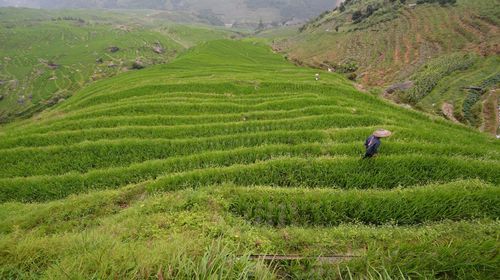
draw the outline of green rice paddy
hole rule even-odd
[[[13,122],[0,128],[0,278],[8,279],[499,279],[500,142],[492,137],[442,119],[397,106],[381,99],[358,91],[341,75],[321,72],[321,80],[315,81],[316,70],[293,66],[266,46],[252,41],[216,40],[201,44],[184,53],[171,63],[125,73],[86,86],[64,102],[30,119]],[[377,128],[391,129],[394,136],[384,140],[378,157],[362,161],[364,140]],[[300,256],[304,259],[265,261],[250,258],[257,254]],[[318,256],[344,256],[341,260],[330,262],[315,261]]]

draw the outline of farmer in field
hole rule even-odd
[[[365,142],[366,153],[363,159],[371,158],[376,155],[381,144],[380,138],[385,138],[391,136],[391,132],[387,130],[380,129],[380,130],[375,131]]]

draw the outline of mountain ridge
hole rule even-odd
[[[335,3],[329,0],[316,0],[312,1],[298,0],[275,0],[271,1],[251,0],[233,0],[229,1],[217,0],[162,0],[158,1],[150,0],[135,1],[127,0],[120,1],[112,0],[94,0],[90,1],[82,0],[61,0],[57,1],[35,0],[0,0],[0,6],[10,6],[27,7],[48,9],[63,8],[79,8],[138,9],[151,9],[177,11],[189,11],[219,18],[223,22],[227,24],[231,24],[235,22],[248,22],[257,23],[261,20],[268,22],[288,20],[293,18],[297,18],[303,20],[316,16],[325,10],[334,9]]]

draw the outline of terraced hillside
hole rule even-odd
[[[8,121],[18,117],[26,117],[66,99],[79,89],[91,82],[137,68],[170,61],[181,51],[201,41],[229,37],[232,32],[201,26],[178,25],[167,21],[168,15],[146,14],[146,12],[122,12],[81,10],[69,11],[45,11],[26,9],[2,8],[0,12],[0,83],[0,121]]]
[[[383,100],[357,91],[340,74],[322,75],[321,81],[315,81],[313,70],[294,66],[258,43],[220,40],[202,44],[169,64],[127,73],[90,85],[63,103],[29,120],[16,122],[0,128],[0,278],[171,279],[246,278],[267,279],[423,278],[470,279],[493,279],[499,277],[500,142],[464,127],[390,104]],[[372,160],[361,160],[363,140],[375,129],[382,127],[393,130],[395,136],[384,141],[380,155]],[[253,260],[252,254],[295,256],[296,260]]]
[[[351,77],[366,88],[378,87],[384,89],[392,85],[410,80],[425,89],[416,89],[420,94],[406,93],[385,96],[397,101],[406,103],[428,112],[434,113],[494,133],[499,130],[498,109],[482,109],[486,107],[498,108],[498,93],[489,91],[498,87],[499,59],[499,16],[498,11],[499,1],[481,0],[476,1],[458,0],[456,4],[446,5],[423,3],[433,1],[411,1],[352,0],[345,2],[344,8],[324,14],[303,27],[300,33],[275,43],[275,49],[286,52],[291,60],[325,69],[329,67],[339,72],[355,72]],[[474,103],[476,109],[471,113],[468,109],[469,104],[467,87],[480,87],[484,84],[489,84]],[[475,115],[473,122],[467,115]],[[494,105],[483,106],[486,101]],[[440,72],[434,69],[441,68]]]

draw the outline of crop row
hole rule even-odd
[[[413,75],[412,80],[415,81],[415,85],[407,92],[400,95],[403,99],[411,104],[416,104],[430,93],[437,85],[440,80],[451,73],[458,70],[465,70],[472,66],[478,58],[470,54],[465,55],[458,53],[460,54],[453,54],[448,56],[444,56],[423,66],[422,68]]]
[[[268,98],[256,98],[252,99],[228,98],[219,99],[211,98],[173,98],[168,96],[164,97],[140,98],[133,98],[115,102],[113,103],[102,104],[79,109],[72,110],[70,115],[76,115],[85,114],[129,106],[155,104],[183,104],[210,105],[215,104],[241,106],[265,106],[270,104],[283,103],[292,103],[296,100],[314,100],[326,102],[332,101],[332,99],[318,96],[314,94],[301,94],[292,96],[286,95],[282,97]],[[335,99],[338,103],[347,101],[340,99]]]
[[[261,98],[265,96],[252,99],[245,98],[240,100],[239,97],[234,97],[221,99],[203,99],[198,101],[191,99],[186,99],[182,98],[177,101],[167,95],[163,98],[156,97],[143,99],[136,97],[129,99],[121,100],[111,103],[100,104],[83,108],[79,110],[73,109],[67,112],[73,115],[77,115],[94,113],[111,109],[112,110],[128,106],[138,105],[159,104],[167,104],[178,105],[191,103],[191,105],[209,105],[217,103],[228,106],[231,105],[241,106],[246,105],[255,109],[263,107],[269,107],[275,109],[282,109],[297,103],[306,104],[309,106],[326,104],[346,106],[354,106],[362,108],[369,106],[372,110],[383,111],[389,113],[385,104],[364,99],[357,100],[349,95],[344,94],[339,96],[320,95],[314,92],[306,92],[292,95],[284,93],[282,97],[277,96],[273,98]]]
[[[308,159],[291,158],[274,160],[250,165],[239,165],[223,168],[212,168],[165,176],[147,186],[150,191],[173,191],[186,188],[197,188],[203,186],[230,183],[241,186],[251,186],[256,185],[282,187],[335,187],[347,189],[352,188],[366,189],[371,188],[394,188],[398,186],[408,186],[438,182],[444,182],[462,179],[479,179],[496,184],[500,184],[500,163],[492,161],[482,161],[459,158],[446,158],[434,156],[405,155],[407,156],[391,156],[378,158],[376,161],[345,157]]]
[[[234,213],[257,224],[266,224],[274,226],[336,226],[343,223],[359,223],[377,225],[389,223],[395,223],[399,225],[412,225],[432,221],[486,218],[496,219],[500,218],[500,188],[482,183],[478,181],[462,181],[443,185],[435,185],[403,189],[387,190],[347,190],[341,191],[333,190],[282,190],[266,188],[237,188],[227,192],[230,201],[229,210]]]
[[[436,126],[432,128],[433,124],[421,125],[423,124],[414,124],[408,127],[390,125],[386,123],[383,127],[394,132],[391,138],[382,140],[383,144],[382,147],[391,148],[392,141],[405,142],[418,142],[427,147],[433,150],[432,145],[438,145],[439,148],[443,145],[461,145],[465,151],[472,151],[476,148],[480,154],[484,152],[493,155],[500,155],[500,143],[497,141],[493,141],[486,136],[477,133],[459,134],[463,137],[457,138],[457,132],[452,129]],[[355,127],[343,129],[332,129],[328,131],[330,135],[330,139],[336,143],[349,143],[353,141],[362,141],[378,127],[375,126],[371,127]],[[499,149],[492,149],[492,145],[497,145]],[[437,132],[433,129],[439,129]]]
[[[67,146],[54,146],[34,148],[18,148],[0,151],[0,178],[24,176],[49,175],[63,174],[71,171],[80,172],[86,172],[93,169],[122,166],[153,159],[164,159],[169,157],[194,154],[209,151],[230,149],[268,144],[296,144],[316,142],[324,142],[328,136],[325,132],[313,130],[309,131],[292,132],[279,131],[260,133],[230,135],[196,139],[172,140],[152,139],[137,139],[103,140],[95,142],[83,143]]]
[[[305,104],[309,106],[321,105],[338,106],[341,111],[343,106],[339,106],[339,102],[335,100],[322,100],[305,98],[299,99],[271,102],[264,104],[245,106],[227,102],[210,102],[199,104],[186,102],[182,102],[159,104],[154,102],[145,104],[141,103],[125,105],[104,109],[87,112],[76,112],[66,117],[67,120],[81,119],[102,116],[135,115],[159,114],[170,115],[197,115],[211,113],[215,113],[219,114],[226,113],[248,113],[257,110],[290,110],[304,108]]]
[[[88,158],[95,158],[95,162],[100,162],[102,157],[110,157],[114,159],[128,161],[118,156],[129,153],[136,148],[143,151],[147,154],[145,158],[149,159],[150,150],[167,149],[178,147],[178,154],[173,150],[168,154],[175,155],[184,155],[193,152],[200,152],[207,148],[212,149],[225,149],[224,142],[230,148],[243,143],[248,146],[252,143],[263,144],[254,139],[265,138],[273,144],[276,135],[283,135],[293,129],[306,129],[310,127],[322,127],[327,128],[340,118],[329,119],[328,115],[311,122],[306,118],[303,122],[297,121],[293,123],[263,126],[257,125],[253,128],[236,125],[233,130],[222,125],[218,128],[207,126],[204,130],[198,129],[193,130],[197,137],[206,136],[210,137],[195,139],[189,139],[190,132],[172,128],[132,128],[79,131],[75,131],[72,138],[67,133],[60,137],[58,133],[24,137],[10,141],[6,139],[5,143],[15,145],[30,145],[38,147],[19,147],[0,150],[1,160],[0,175],[9,176],[2,169],[10,170],[17,176],[43,175],[45,173],[33,173],[23,168],[18,168],[26,161],[37,159],[44,161],[48,159],[47,154],[60,155],[60,159],[66,159],[65,154],[71,154],[75,163],[80,161],[79,157]],[[494,159],[498,157],[500,150],[478,144],[474,145],[440,144],[432,142],[423,135],[411,135],[407,129],[398,129],[394,137],[382,146],[381,153],[386,154],[398,154],[411,153],[430,154],[448,156],[460,155],[475,158]],[[377,126],[330,129],[324,132],[318,131],[304,131],[305,139],[299,139],[302,132],[298,131],[290,134],[290,139],[283,138],[279,141],[286,141],[311,142],[311,140],[323,142],[328,140],[333,141],[331,150],[337,150],[340,143],[351,144],[355,147],[360,146],[364,140]],[[121,139],[105,141],[100,137],[117,138],[123,138],[124,144],[123,150],[118,151]],[[347,153],[354,156],[361,152],[359,148],[355,148]],[[94,142],[82,142],[69,146],[75,139],[80,141],[96,139]],[[113,146],[118,148],[101,153],[96,151],[108,150],[102,146]],[[150,137],[147,143],[141,144],[138,140]],[[185,136],[185,139],[166,139],[175,136]],[[90,150],[87,155],[75,151],[86,150]],[[148,148],[152,143],[157,143],[156,148]],[[57,161],[53,156],[49,162]],[[44,146],[58,144],[60,146]],[[317,135],[312,138],[311,133]],[[37,163],[37,167],[44,164]],[[134,149],[130,147],[137,145]],[[83,147],[93,147],[88,149]]]
[[[316,130],[294,131],[268,131],[253,133],[246,132],[194,139],[155,139],[131,138],[111,140],[101,140],[93,142],[83,142],[78,144],[40,147],[22,147],[0,150],[0,177],[10,177],[63,174],[70,171],[83,172],[93,169],[107,168],[114,166],[122,166],[136,162],[140,162],[153,159],[159,159],[208,151],[230,149],[241,147],[249,147],[266,144],[295,144],[316,142],[321,143],[330,143],[326,149],[332,155],[346,155],[358,157],[362,154],[362,144],[366,136],[373,131],[376,127],[357,127],[359,128],[335,129],[324,131]],[[498,159],[499,151],[483,145],[444,144],[428,143],[412,139],[408,140],[400,139],[396,136],[381,147],[381,155],[413,154],[428,155],[439,155],[448,157],[461,156],[477,159]]]
[[[0,202],[9,201],[22,201],[26,202],[59,199],[71,194],[91,190],[116,188],[153,179],[166,174],[184,172],[191,170],[215,167],[230,166],[236,164],[248,164],[280,157],[291,156],[309,157],[322,155],[326,152],[321,144],[313,144],[285,145],[267,145],[207,152],[186,156],[172,157],[161,160],[152,160],[133,164],[126,167],[118,167],[91,171],[85,174],[71,173],[55,176],[44,175],[35,177],[0,179]]]
[[[172,173],[186,172],[195,169],[199,169],[229,166],[237,164],[250,164],[260,161],[264,161],[279,157],[352,156],[358,158],[362,155],[362,144],[357,142],[346,144],[328,144],[312,143],[293,145],[282,144],[278,145],[269,145],[204,152],[197,154],[171,157],[160,160],[149,160],[128,166],[91,170],[87,173],[65,173],[72,170],[66,169],[47,172],[47,167],[41,170],[37,170],[36,174],[43,176],[8,178],[0,179],[0,201],[9,200],[36,201],[60,198],[72,193],[93,189],[114,188],[129,184],[142,182]],[[394,142],[389,146],[384,146],[381,151],[384,157],[394,155],[403,154],[409,156],[423,154],[444,157],[448,157],[457,155],[480,159],[488,158],[479,151],[472,149],[465,150],[459,145],[452,146],[448,145],[423,145],[419,143],[398,143]],[[73,162],[79,162],[83,159],[73,158]],[[72,160],[66,163],[71,166]],[[489,157],[493,160],[497,157]]]
[[[279,120],[297,117],[316,116],[324,112],[328,112],[329,107],[319,107],[310,107],[306,109],[302,109],[287,111],[258,111],[245,114],[214,114],[187,116],[167,116],[163,115],[129,116],[101,117],[70,121],[63,119],[46,122],[37,123],[37,125],[23,126],[18,129],[7,132],[12,135],[29,135],[33,133],[49,133],[55,131],[65,131],[98,128],[111,128],[123,126],[163,126],[186,125],[198,125],[215,123],[253,121],[260,120],[264,121],[271,120]]]
[[[157,114],[150,114],[141,116],[125,115],[121,116],[89,118],[79,120],[53,119],[45,121],[40,121],[33,125],[26,125],[6,132],[13,135],[28,135],[34,133],[46,133],[56,131],[85,129],[96,128],[108,128],[122,126],[152,126],[185,125],[203,124],[244,121],[274,120],[322,115],[328,115],[338,113],[355,114],[368,114],[373,112],[366,110],[356,110],[348,107],[326,106],[320,105],[318,106],[310,106],[303,108],[291,110],[272,110],[254,111],[245,113],[219,114],[186,115],[181,116]],[[377,117],[381,117],[385,114],[377,114]]]
[[[371,126],[380,125],[382,121],[373,117],[354,115],[337,114],[333,115],[306,117],[273,121],[253,121],[230,123],[221,123],[205,125],[173,126],[161,127],[129,126],[125,127],[96,129],[67,131],[42,134],[32,134],[20,137],[10,138],[4,138],[0,145],[0,149],[19,147],[34,147],[54,145],[67,145],[85,141],[94,141],[102,139],[114,139],[133,138],[152,139],[156,138],[160,139],[170,139],[196,137],[209,137],[221,135],[282,130],[292,131],[314,129],[341,128],[353,126]]]
[[[430,144],[418,142],[392,141],[381,147],[380,152],[381,156],[402,155],[423,155],[449,157],[458,157],[482,160],[496,160],[499,154],[484,147],[465,147],[461,145],[437,144]],[[333,143],[329,141],[316,141],[306,143],[309,145],[321,145],[322,155],[335,156],[341,156],[360,157],[364,152],[363,141],[359,137],[349,142],[341,143]],[[93,143],[98,145],[104,142],[105,145],[119,142],[113,141],[98,141]],[[17,148],[12,150],[15,151],[34,151],[30,148]],[[53,146],[48,149],[54,152],[63,146]],[[182,143],[189,140],[185,139],[176,139],[175,143]],[[41,154],[45,152],[48,148],[40,147]],[[185,154],[183,150],[179,150],[181,156],[189,155],[189,153]],[[124,139],[132,144],[136,139]],[[83,145],[92,143],[76,144],[77,148]],[[201,139],[202,143],[211,138]],[[324,135],[325,139],[329,136],[326,132]],[[151,139],[147,141],[155,141],[155,139]],[[121,155],[113,155],[114,158]],[[3,150],[4,153],[10,150]],[[199,152],[206,152],[204,150]],[[209,151],[213,151],[211,148]]]
[[[319,94],[325,94],[333,97],[338,96],[342,96],[340,88],[329,85],[306,84],[294,83],[274,83],[270,82],[252,83],[242,83],[226,82],[224,83],[197,83],[175,84],[176,83],[157,85],[148,85],[116,92],[111,92],[108,90],[102,90],[98,93],[86,96],[80,100],[75,100],[72,102],[64,105],[60,108],[73,108],[77,107],[84,108],[97,104],[109,103],[131,97],[135,97],[148,95],[174,92],[179,93],[184,92],[225,94],[229,93],[241,96],[254,94],[281,93],[313,92]],[[353,99],[362,99],[361,96],[354,96]]]
[[[121,106],[129,104],[148,103],[154,102],[161,103],[177,103],[182,102],[201,103],[230,102],[242,105],[255,105],[268,102],[288,100],[298,98],[314,98],[325,99],[325,97],[314,93],[286,94],[287,93],[264,95],[263,94],[244,96],[235,96],[231,94],[220,94],[198,93],[165,93],[163,94],[153,95],[134,97],[130,97],[126,99],[120,100],[110,103],[99,104],[79,109],[71,110],[71,113],[85,111],[85,112],[105,108],[112,108],[117,106]]]
[[[170,98],[175,99],[202,100],[232,100],[253,101],[257,102],[267,100],[287,98],[300,96],[307,97],[321,97],[321,95],[313,92],[310,93],[294,92],[261,93],[245,94],[236,95],[231,93],[221,93],[199,92],[156,92],[149,94],[143,94],[129,96],[121,98],[109,103],[101,103],[106,105],[115,104],[122,101],[156,99],[166,99]],[[88,107],[94,107],[102,104],[96,104]]]

